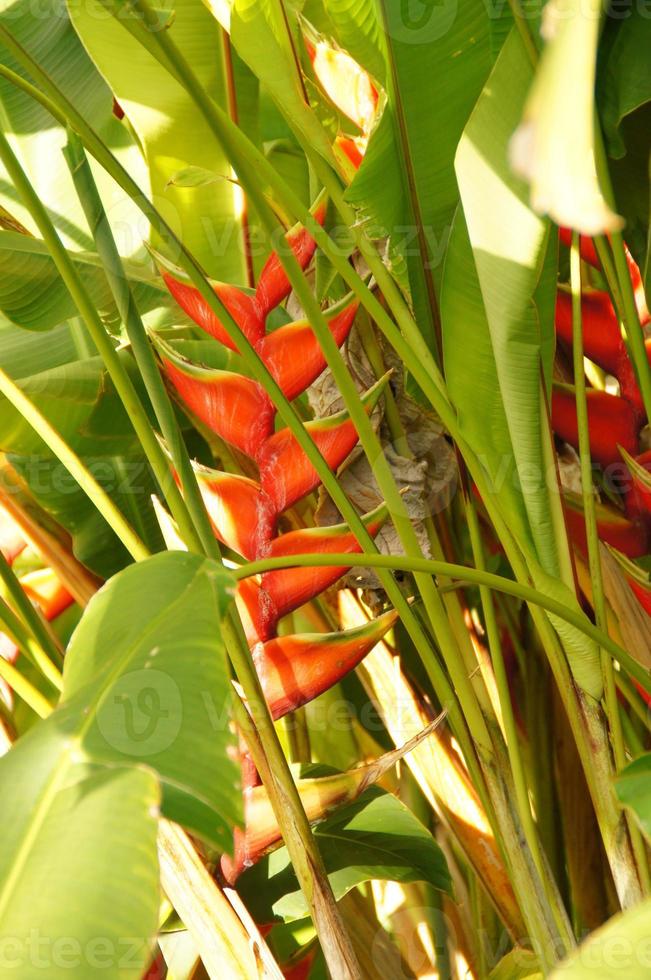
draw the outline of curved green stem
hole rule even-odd
[[[5,681],[18,696],[41,718],[47,717],[53,711],[53,706],[38,689],[31,684],[16,667],[0,655],[0,678]],[[5,615],[6,611],[0,601],[0,624],[9,631]]]
[[[356,553],[301,554],[262,559],[246,563],[232,572],[237,580],[283,568],[332,566],[353,567],[365,564],[373,568],[387,568],[404,571],[421,571],[429,574],[467,582],[478,586],[482,585],[488,588],[525,601],[528,605],[546,610],[579,630],[589,638],[609,652],[646,691],[651,695],[651,674],[615,641],[591,622],[579,608],[575,609],[533,588],[490,572],[458,564],[430,559],[362,552]]]

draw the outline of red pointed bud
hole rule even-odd
[[[584,352],[587,357],[616,377],[621,365],[622,357],[626,357],[626,350],[614,309],[607,293],[595,290],[583,291],[581,302]],[[555,323],[557,335],[571,347],[573,335],[572,314],[572,296],[567,290],[559,288],[556,302]]]
[[[263,318],[289,295],[291,287],[278,253],[273,251],[262,270],[256,290],[256,301],[259,312]],[[308,266],[317,245],[307,230],[300,224],[295,226],[285,236],[286,246],[290,247],[303,270]],[[322,225],[325,219],[327,207],[325,202],[319,201],[310,210],[316,221]]]
[[[595,363],[616,377],[619,383],[621,396],[632,402],[639,413],[644,413],[644,408],[636,377],[620,329],[618,320],[608,294],[602,291],[590,290],[582,294],[582,323],[584,350],[587,357]],[[572,298],[569,292],[561,288],[557,294],[555,321],[557,335],[570,347],[572,343]]]
[[[267,440],[258,457],[261,485],[272,501],[276,511],[280,513],[314,489],[320,482],[315,470],[293,435],[288,429],[282,429]],[[347,457],[358,441],[358,434],[347,412],[343,411],[329,417],[312,421],[304,425],[331,469],[335,470]],[[373,386],[363,397],[366,411],[370,413],[377,402],[388,379],[388,374]]]
[[[20,583],[24,591],[33,602],[38,605],[45,618],[49,621],[53,620],[73,603],[73,598],[52,569],[47,567],[28,573],[21,577]]]
[[[646,529],[639,521],[631,521],[615,508],[610,505],[595,501],[595,508],[598,534],[601,541],[622,552],[631,558],[640,557],[647,553],[648,537]],[[579,495],[566,491],[563,495],[565,517],[570,540],[584,558],[588,553],[586,531],[582,499]]]
[[[161,356],[166,376],[174,386],[184,404],[215,433],[250,456],[254,458],[273,430],[275,409],[262,387],[253,380],[235,372],[200,366],[182,357],[169,346],[159,339],[154,340]]]
[[[619,445],[633,455],[637,450],[638,444],[639,421],[634,407],[623,398],[600,391],[589,389],[587,393],[587,403],[591,458],[602,465],[606,466],[619,460]],[[557,435],[578,450],[578,430],[574,389],[570,386],[562,385],[554,385],[552,396],[552,426]]]
[[[250,561],[266,553],[276,528],[276,515],[271,504],[257,482],[242,476],[223,472],[200,466],[194,466],[201,491],[215,534],[220,541]]]
[[[311,634],[284,636],[253,646],[252,655],[272,716],[277,719],[312,700],[330,688],[359,664],[395,623],[398,614],[392,611],[373,621],[343,632],[327,634]]]
[[[601,266],[593,241],[590,237],[581,235],[579,248],[581,259],[598,270]],[[561,227],[559,230],[559,237],[561,242],[570,249],[572,242],[572,229]]]
[[[289,401],[305,390],[323,371],[326,365],[326,361],[320,346],[308,321],[300,320],[286,325],[263,338],[257,346],[257,352]],[[349,333],[359,304],[354,300],[329,319],[330,330],[338,346],[343,343]]]
[[[311,599],[332,585],[348,569],[340,567],[296,567],[263,573],[261,580],[262,587],[268,592],[280,616],[285,615]],[[270,558],[298,554],[356,553],[362,551],[355,536],[346,523],[332,526],[304,529],[287,533],[275,538],[271,543],[268,552]],[[370,535],[375,536],[389,514],[384,504],[362,518]]]
[[[218,316],[213,311],[199,291],[183,271],[172,265],[160,254],[152,250],[161,271],[165,284],[174,298],[187,315],[204,330],[231,350],[237,351],[237,345],[230,337]],[[210,282],[216,294],[252,345],[265,334],[264,318],[258,309],[255,298],[233,285],[212,281]]]

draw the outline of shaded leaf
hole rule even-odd
[[[444,856],[429,833],[407,808],[395,797],[376,788],[370,788],[357,800],[339,809],[314,829],[336,899],[340,898],[356,885],[366,880],[427,881],[435,887],[450,892],[451,884]],[[288,920],[303,918],[308,912],[284,846],[238,879],[238,888],[257,921],[270,921],[278,917]]]

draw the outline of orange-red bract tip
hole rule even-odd
[[[331,586],[347,570],[343,566],[311,566],[282,569],[262,573],[261,586],[267,591],[279,616],[289,613]],[[354,534],[346,524],[331,527],[313,528],[290,532],[274,539],[270,544],[269,553],[271,557],[288,556],[294,554],[358,553],[362,550]],[[374,537],[388,516],[385,506],[365,516],[364,522],[369,533]]]
[[[256,382],[234,372],[206,369],[163,354],[163,363],[166,375],[187,407],[215,433],[254,459],[272,431],[275,409],[262,387]]]
[[[270,502],[256,481],[234,474],[198,467],[196,471],[201,492],[215,533],[219,540],[248,560],[252,560],[266,553],[276,529],[276,515]]]
[[[283,267],[278,252],[273,251],[262,270],[256,289],[256,303],[261,316],[264,317],[287,297],[291,290],[291,286]],[[290,247],[302,269],[306,268],[316,248],[316,243],[308,231],[301,225],[297,225],[285,235],[286,246]],[[325,219],[327,208],[325,202],[319,202],[312,211],[315,220],[322,225]]]
[[[301,393],[319,376],[326,366],[326,360],[319,343],[308,321],[301,320],[285,325],[262,339],[256,349],[262,359],[287,398],[291,400]],[[357,301],[353,301],[329,320],[330,330],[338,346],[343,343],[349,332],[359,305]]]
[[[341,680],[351,670],[355,668],[395,623],[397,616],[395,612],[390,612],[376,620],[340,633],[283,636],[255,646],[251,651],[272,716],[277,719],[312,700]]]
[[[199,291],[194,285],[176,278],[168,272],[163,272],[163,278],[170,292],[187,315],[204,330],[231,350],[238,350],[236,342],[232,340],[219,318],[213,311]],[[259,311],[254,297],[248,295],[236,286],[222,283],[212,283],[215,292],[251,344],[255,344],[265,333],[264,318]]]
[[[273,502],[276,511],[280,513],[313,490],[320,482],[317,472],[289,429],[285,428],[276,433],[266,441],[258,457],[261,485]],[[358,441],[358,435],[354,425],[345,412],[329,418],[316,420],[306,423],[305,427],[330,468],[335,471],[347,457]]]

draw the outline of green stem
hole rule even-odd
[[[607,616],[600,557],[592,472],[584,364],[581,293],[582,289],[579,233],[573,232],[570,254],[570,265],[572,300],[573,362],[582,493],[593,604],[597,626],[603,631],[607,631]],[[612,659],[602,649],[601,654],[606,708],[610,726],[614,756],[617,768],[621,768],[625,763],[625,750],[620,722]]]
[[[23,701],[41,718],[45,718],[52,712],[53,708],[49,701],[30,683],[16,667],[0,656],[0,676]],[[4,610],[0,602],[0,623],[8,629]]]
[[[4,599],[0,599],[0,620],[4,630],[16,644],[22,654],[35,665],[59,693],[63,687],[61,673],[48,657],[42,648],[10,606]]]
[[[185,501],[174,480],[168,478],[162,486],[172,515],[187,546],[192,550],[214,556],[214,536],[176,416],[162,379],[120,257],[89,165],[79,138],[69,130],[68,144],[64,151],[80,201],[93,236],[111,290],[119,313],[125,325],[135,359],[164,438],[168,447],[185,496]]]
[[[504,728],[508,755],[512,773],[519,816],[534,860],[545,887],[548,900],[553,910],[558,928],[570,947],[574,944],[574,938],[569,930],[569,921],[542,849],[538,832],[532,813],[524,762],[521,751],[521,742],[513,710],[509,683],[491,589],[481,584],[479,589],[489,647]],[[485,555],[476,508],[471,495],[466,495],[466,513],[474,561],[478,570],[485,570]]]
[[[32,633],[51,662],[57,667],[61,667],[63,661],[61,648],[57,638],[37,607],[32,603],[22,587],[18,578],[0,550],[0,579],[4,584],[9,598],[14,607]]]
[[[148,556],[149,551],[124,517],[111,498],[90,473],[82,461],[32,402],[4,371],[0,368],[0,391],[18,411],[65,467],[96,507],[135,560],[139,560]],[[2,155],[1,144],[4,138],[0,133],[0,156]]]
[[[453,563],[430,559],[362,552],[353,554],[301,554],[262,559],[246,563],[232,571],[237,581],[269,571],[293,567],[328,566],[354,567],[363,564],[373,568],[412,571],[418,570],[428,574],[464,581],[478,586],[482,585],[488,588],[522,600],[532,607],[539,607],[571,625],[609,652],[646,691],[651,695],[651,674],[615,641],[591,622],[579,608],[573,608],[533,588],[490,572]]]
[[[246,698],[248,712],[239,700],[235,699],[235,717],[246,738],[253,760],[266,788],[295,872],[309,908],[332,975],[361,980],[358,963],[336,903],[319,850],[281,745],[239,620],[229,616],[224,625],[225,644]]]

